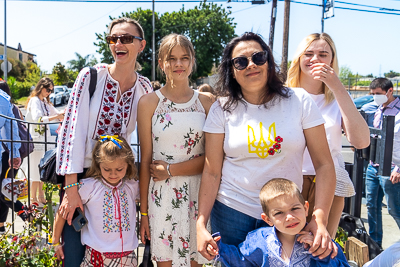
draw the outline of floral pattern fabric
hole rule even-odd
[[[172,261],[172,266],[190,266],[190,261],[201,263],[208,262],[197,252],[196,229],[196,221],[198,213],[198,193],[200,185],[201,175],[192,176],[175,176],[163,181],[154,182],[151,178],[149,189],[149,215],[153,261]],[[162,160],[171,164],[186,161],[204,154],[204,135],[202,130],[206,117],[204,109],[198,98],[198,92],[194,91],[194,95],[187,103],[179,104],[173,102],[163,96],[160,91],[155,91],[160,100],[152,118],[152,131],[153,153],[154,160]]]

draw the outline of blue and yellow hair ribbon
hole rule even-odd
[[[121,143],[123,142],[123,141],[117,138],[120,136],[116,135],[112,135],[114,136],[108,135],[102,135],[101,134],[99,142],[100,140],[100,142],[111,141],[121,149],[122,149]]]

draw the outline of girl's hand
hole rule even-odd
[[[312,65],[312,70],[311,72],[314,77],[315,80],[318,80],[323,82],[335,93],[336,90],[340,90],[340,88],[341,88],[345,89],[339,78],[333,69],[333,68],[328,65],[324,63],[316,63]]]
[[[297,239],[298,242],[302,243],[305,249],[307,249],[311,247],[314,241],[314,234],[313,236],[312,232],[302,231],[299,233],[299,237]]]
[[[146,238],[148,240],[151,240],[150,232],[149,227],[149,220],[148,216],[141,216],[140,229],[140,237],[143,244],[147,243],[146,242]]]
[[[56,259],[60,261],[64,259],[64,255],[62,245],[57,245],[55,248],[55,257],[58,258]]]
[[[170,177],[168,173],[167,168],[168,163],[164,161],[159,160],[155,160],[151,165],[150,163],[150,174],[154,181],[160,181],[168,179]]]
[[[214,259],[215,255],[212,254],[214,253],[210,253],[209,250],[212,251],[218,251],[218,247],[216,243],[210,234],[205,227],[201,227],[197,224],[197,248],[199,253],[208,260],[210,260]]]
[[[333,242],[325,226],[321,223],[317,223],[314,215],[311,221],[304,229],[304,231],[312,232],[315,237],[311,247],[309,251],[314,257],[319,256],[320,259],[323,259],[331,254],[331,258],[335,258],[337,254],[337,246]]]
[[[68,224],[71,225],[73,216],[76,208],[80,207],[83,212],[84,210],[81,198],[79,194],[78,193],[77,186],[73,186],[75,187],[68,188],[66,189],[65,194],[59,209],[60,213],[65,220],[67,220]]]
[[[215,257],[217,254],[218,256],[218,248],[216,249],[210,244],[208,244],[207,248],[207,252],[211,255]],[[215,238],[214,236],[214,241],[216,242],[220,240],[221,238],[221,236],[216,236]]]

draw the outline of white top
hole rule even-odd
[[[316,105],[304,89],[293,90],[289,88],[291,97],[275,101],[273,105],[269,104],[267,109],[262,105],[258,106],[246,102],[246,106],[241,102],[230,112],[222,110],[221,103],[227,100],[222,98],[211,106],[203,131],[211,133],[225,133],[223,148],[225,155],[222,171],[221,183],[217,197],[218,201],[232,208],[255,218],[259,219],[262,211],[259,199],[259,191],[266,182],[274,178],[286,178],[292,180],[301,190],[303,181],[302,174],[302,159],[306,143],[303,130],[323,124],[324,121]]]
[[[83,245],[87,245],[102,253],[107,252],[120,252],[131,251],[137,248],[138,244],[138,239],[135,231],[136,227],[136,205],[135,200],[139,198],[139,186],[137,181],[131,180],[125,180],[120,182],[120,184],[114,187],[108,184],[105,180],[92,178],[87,178],[82,180],[82,184],[79,191],[84,207],[84,212],[88,222],[87,226],[81,230],[81,241]],[[121,216],[122,239],[120,236],[120,225],[119,216]]]
[[[118,81],[114,80],[109,73],[107,64],[99,64],[94,67],[97,69],[97,82],[96,89],[91,99],[89,94],[90,72],[89,68],[85,68],[79,73],[72,90],[59,136],[57,150],[57,173],[63,175],[67,174],[80,173],[91,165],[92,151],[95,144],[100,135],[107,134],[112,135],[117,134],[123,136],[126,140],[130,140],[130,135],[135,129],[137,113],[137,103],[142,95],[152,92],[152,88],[149,80],[137,73],[137,80],[134,86],[122,94],[118,103],[116,102],[118,91],[120,90]]]
[[[29,122],[33,122],[35,123],[39,122],[39,118],[41,118],[41,121],[46,123],[50,122],[49,117],[59,114],[59,111],[51,104],[47,102],[46,98],[43,99],[43,101],[38,98],[40,97],[35,96],[30,99],[28,103],[26,117],[25,115],[25,120]],[[45,137],[44,134],[41,135],[36,131],[39,125],[35,124],[31,124],[29,127],[29,131],[32,137],[33,141],[45,141]],[[47,141],[55,141],[55,138],[51,136],[50,129],[50,125],[46,125],[47,129],[46,133],[47,137]],[[34,151],[39,151],[45,150],[45,144],[34,144]],[[55,145],[47,145],[47,149],[53,148]],[[44,126],[40,126],[43,130],[44,130]]]
[[[325,126],[326,135],[329,147],[335,167],[336,166],[342,165],[340,161],[342,161],[341,151],[342,145],[342,118],[340,110],[336,100],[331,101],[329,104],[325,105],[325,98],[324,94],[314,95],[310,94],[311,98],[314,100],[320,111],[325,121],[324,128]],[[303,171],[303,175],[316,175],[315,170],[311,160],[311,158],[307,148],[304,153]]]

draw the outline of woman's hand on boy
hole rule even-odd
[[[210,260],[214,259],[215,255],[211,255],[208,251],[208,246],[210,246],[215,249],[218,249],[218,247],[211,235],[203,225],[199,225],[199,220],[197,223],[197,247],[198,251],[202,256],[208,260]]]
[[[140,237],[143,244],[147,243],[146,242],[146,238],[148,240],[151,240],[150,232],[149,227],[149,221],[148,216],[143,216],[141,217],[140,228]]]
[[[304,231],[312,232],[315,237],[312,245],[309,250],[315,258],[317,256],[321,259],[323,259],[330,255],[331,255],[331,258],[335,258],[338,252],[337,247],[333,242],[324,224],[316,222],[314,217],[309,224],[304,228]]]
[[[208,254],[211,254],[209,255],[216,257],[214,256],[218,255],[218,248],[215,249],[211,244],[208,244],[207,246],[207,250]],[[220,240],[221,238],[221,236],[216,236],[215,238],[214,236],[214,241],[216,242]]]
[[[170,177],[167,170],[168,163],[164,161],[158,160],[154,160],[150,166],[150,174],[154,181],[160,181],[168,179]]]
[[[305,249],[307,249],[311,247],[314,241],[314,234],[313,236],[312,232],[305,231],[301,231],[298,235],[300,236],[297,239],[297,241],[303,244]]]

